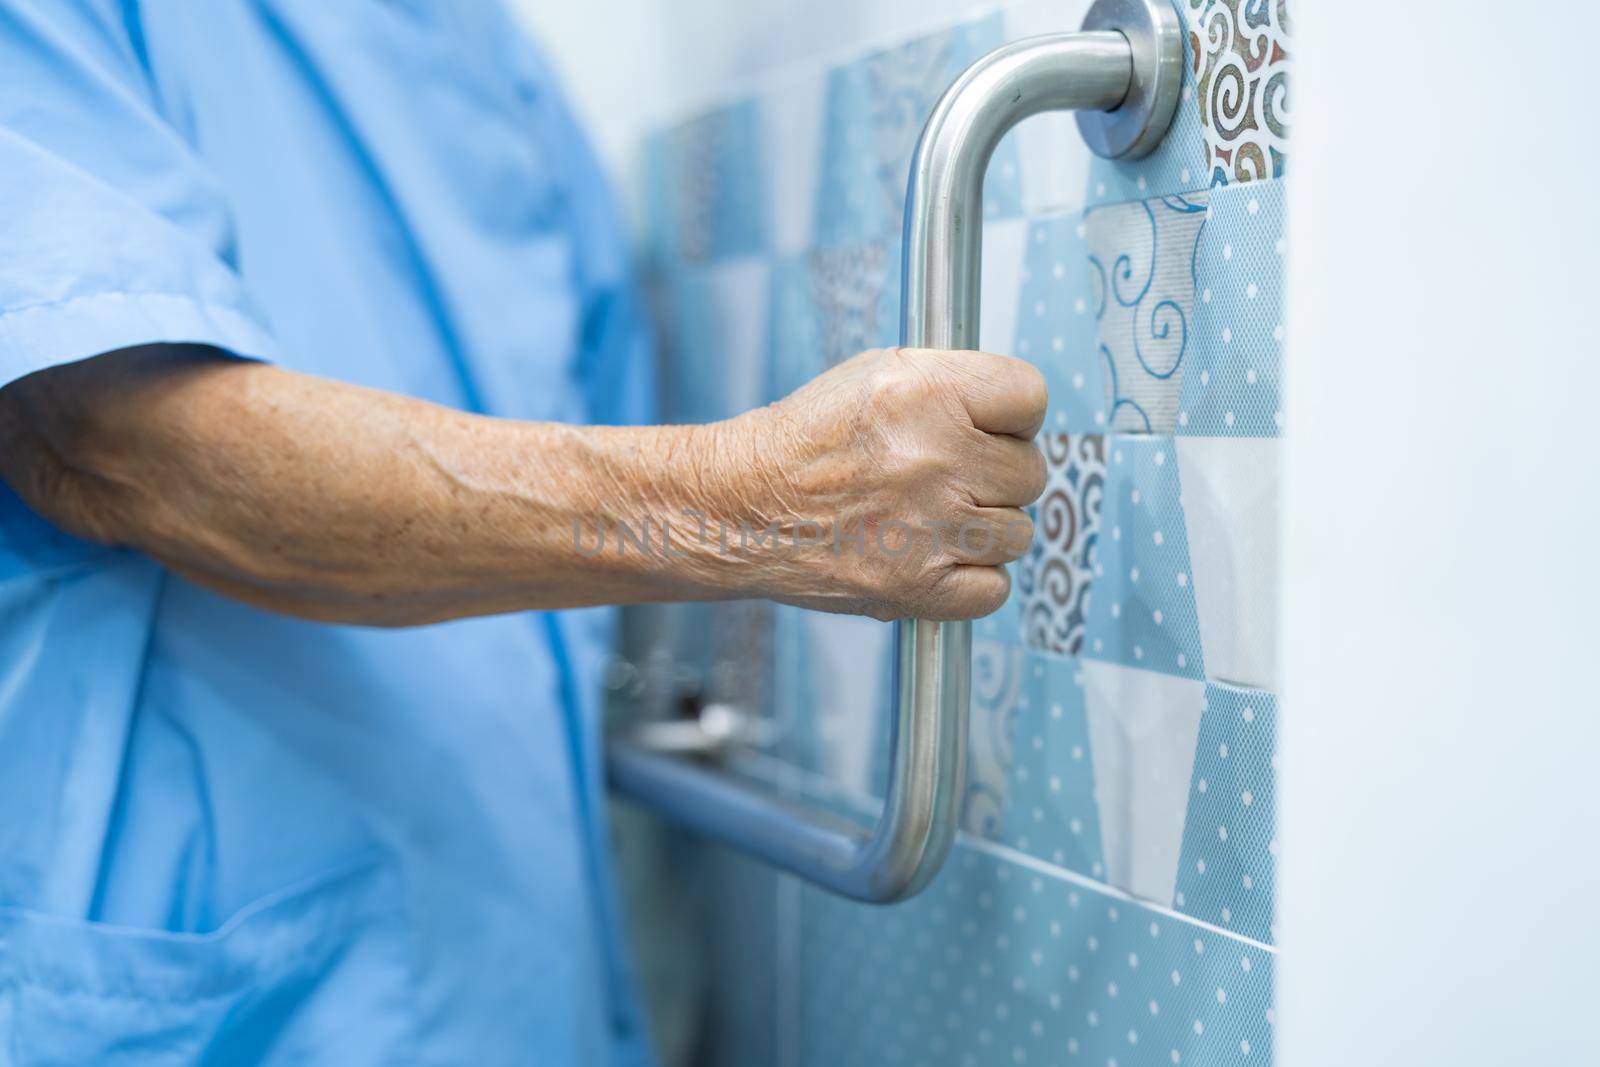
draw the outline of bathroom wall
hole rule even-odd
[[[1177,0],[1187,32],[1184,91],[1170,136],[1148,159],[1121,165],[1091,158],[1069,116],[1030,119],[997,150],[986,185],[981,346],[1035,362],[1052,389],[1042,447],[1051,468],[1032,550],[1014,568],[1013,597],[999,613],[975,625],[971,761],[962,835],[945,871],[914,901],[886,908],[854,905],[713,849],[697,860],[708,895],[710,1058],[723,1064],[1228,1064],[1272,1061],[1274,1017],[1278,661],[1276,645],[1283,231],[1292,28],[1284,0]],[[1027,0],[778,69],[674,119],[616,157],[636,160],[646,261],[662,329],[666,417],[694,421],[720,418],[773,399],[862,348],[897,343],[901,216],[908,162],[924,116],[962,67],[1005,40],[1078,26],[1087,0]],[[874,622],[740,603],[658,612],[643,632],[698,674],[706,695],[748,707],[770,723],[770,741],[738,769],[796,797],[870,818],[884,778],[891,629]]]

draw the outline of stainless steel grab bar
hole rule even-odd
[[[992,152],[1003,135],[1024,118],[1046,110],[1076,110],[1089,147],[1103,156],[1137,157],[1153,149],[1172,120],[1181,74],[1181,30],[1168,0],[1096,0],[1080,32],[1035,37],[998,48],[962,72],[934,107],[917,146],[910,174],[905,222],[902,343],[909,347],[972,349],[978,337],[983,180]],[[970,662],[970,623],[898,622],[888,795],[879,822],[870,832],[843,819],[802,807],[626,737],[608,743],[608,773],[614,789],[700,832],[850,898],[887,903],[915,894],[936,874],[954,838],[964,791]]]

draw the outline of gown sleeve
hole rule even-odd
[[[273,359],[274,341],[266,321],[252,306],[237,271],[231,214],[225,194],[164,110],[142,61],[136,15],[131,6],[109,0],[10,0],[0,8],[0,385],[50,366],[144,343],[183,342],[211,345],[246,358]]]

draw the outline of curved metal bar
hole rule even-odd
[[[699,765],[658,753],[634,740],[618,739],[608,744],[608,774],[615,789],[694,829],[843,895],[869,902],[891,902],[918,892],[939,869],[953,841],[964,792],[970,663],[970,624],[913,620],[897,623],[891,770],[884,810],[871,832],[823,812],[801,808]],[[974,63],[948,89],[928,118],[912,163],[905,220],[902,339],[906,347],[975,348],[978,334],[983,177],[996,144],[1019,120],[1047,109],[1115,109],[1148,72],[1135,72],[1139,49],[1115,29],[1037,37],[1001,47]],[[1171,36],[1146,52],[1168,58],[1182,53],[1174,19]],[[1137,6],[1165,7],[1165,0],[1138,0]]]

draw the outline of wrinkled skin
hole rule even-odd
[[[983,353],[906,350],[865,351],[775,404],[723,422],[700,426],[586,427],[492,419],[185,346],[161,345],[120,351],[38,372],[0,389],[0,476],[40,514],[80,537],[143,551],[195,582],[259,607],[308,619],[393,626],[508,611],[651,601],[765,597],[818,609],[887,617],[968,618],[992,612],[1008,593],[1003,563],[1020,556],[1032,532],[1022,508],[1043,491],[1044,461],[1030,441],[1043,419],[1046,391],[1037,370],[1017,360]],[[651,551],[623,551],[616,536],[619,523],[650,531]],[[602,551],[585,551],[582,531],[606,528],[614,535]]]
[[[1010,585],[1000,565],[1020,557],[1032,537],[1032,524],[1022,508],[1036,499],[1044,488],[1046,464],[1031,440],[1043,420],[1046,397],[1042,376],[1026,362],[984,353],[889,349],[867,351],[827,372],[778,403],[725,424],[734,449],[754,462],[727,459],[732,512],[756,530],[775,522],[796,540],[820,542],[751,561],[762,572],[751,581],[762,596],[808,607],[878,617],[965,618],[991,613],[1004,601]],[[797,518],[817,524],[795,534]]]

